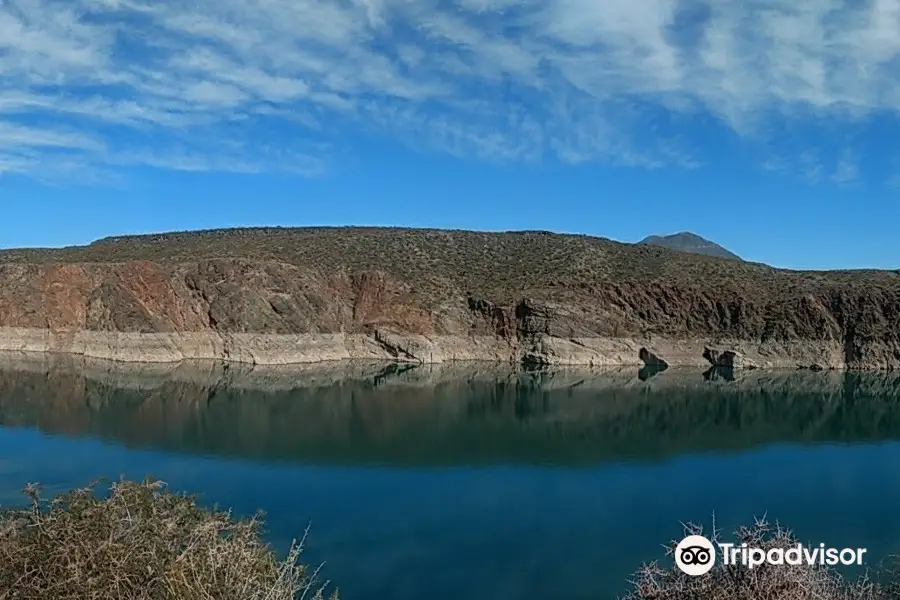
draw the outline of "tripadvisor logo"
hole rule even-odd
[[[692,535],[683,539],[677,546],[674,554],[677,567],[688,575],[696,576],[705,574],[713,568],[715,562],[716,554],[714,546],[706,537],[698,535]]]
[[[834,566],[838,564],[849,565],[861,565],[866,548],[833,548],[820,544],[815,547],[809,547],[799,544],[785,548],[774,548],[766,549],[751,547],[746,544],[721,543],[717,545],[722,555],[722,564],[727,565],[742,565],[750,569],[766,564],[771,565],[809,565]],[[685,538],[677,545],[674,553],[676,566],[687,575],[696,576],[708,573],[713,567],[716,561],[716,551],[712,542],[702,535],[692,535]]]

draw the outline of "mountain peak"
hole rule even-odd
[[[650,245],[668,248],[673,250],[716,257],[742,261],[740,257],[719,245],[696,234],[687,231],[668,235],[651,235],[638,242],[637,245]]]

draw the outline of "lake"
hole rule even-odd
[[[0,361],[0,506],[24,504],[23,485],[38,480],[50,495],[101,477],[160,478],[173,489],[200,494],[205,503],[231,507],[244,516],[265,509],[271,542],[282,550],[310,524],[306,562],[327,561],[322,572],[339,587],[345,600],[400,600],[428,598],[579,599],[613,598],[626,591],[626,580],[644,562],[664,558],[663,543],[681,536],[681,522],[693,521],[731,529],[764,514],[793,528],[802,541],[868,548],[868,564],[900,551],[900,375],[754,371],[744,375],[671,369],[664,372],[562,370],[521,372],[493,365],[401,366],[351,364],[255,369],[211,363],[131,366],[77,359],[8,356]]]

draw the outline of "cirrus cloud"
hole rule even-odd
[[[68,177],[76,168],[115,169],[126,166],[247,172],[283,171],[312,176],[325,172],[358,131],[387,136],[421,150],[493,162],[557,160],[574,163],[597,162],[648,167],[671,165],[693,168],[704,164],[704,148],[690,136],[690,124],[709,123],[761,148],[772,142],[771,121],[855,119],[900,108],[900,0],[849,2],[834,0],[640,0],[0,0],[0,172],[48,173],[61,166]],[[813,148],[803,148],[796,163],[806,179],[845,183],[858,177],[857,153],[850,149],[836,153],[831,164],[823,164]],[[759,162],[768,168],[789,163],[774,155]]]

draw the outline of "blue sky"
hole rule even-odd
[[[900,0],[716,0],[0,0],[0,247],[69,245],[125,233],[247,225],[397,225],[497,230],[536,229],[593,234],[624,241],[688,229],[707,237],[749,259],[792,268],[900,268],[900,144]]]

